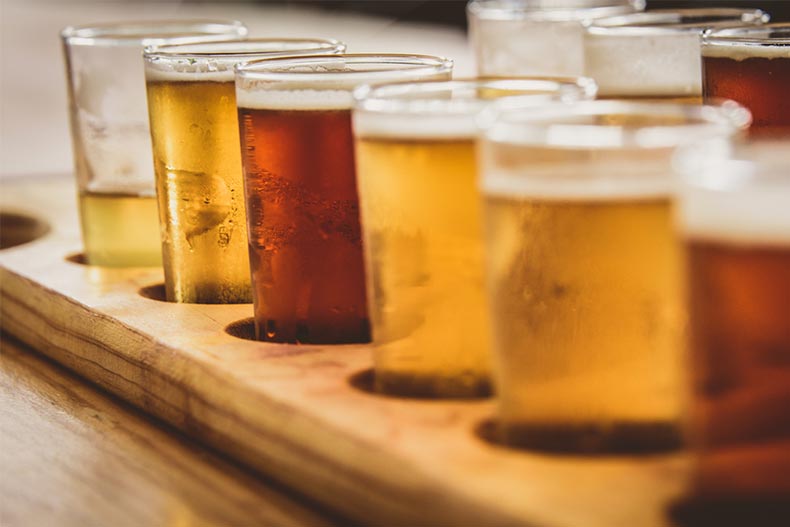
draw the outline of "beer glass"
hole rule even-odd
[[[582,37],[584,20],[633,12],[644,8],[645,0],[472,0],[466,5],[470,39],[476,56],[478,76],[503,77],[545,75],[564,76],[580,76],[584,72]]]
[[[411,396],[468,397],[490,393],[489,325],[485,306],[480,201],[476,186],[475,140],[477,113],[490,101],[503,96],[518,96],[521,104],[594,97],[595,85],[588,79],[559,81],[544,79],[503,79],[401,83],[361,88],[355,92],[354,125],[358,183],[366,259],[368,302],[374,346],[375,387],[378,391]]]
[[[480,149],[487,250],[487,281],[492,325],[499,429],[504,442],[542,449],[576,451],[643,451],[667,449],[678,445],[684,395],[682,334],[684,325],[679,252],[670,221],[671,154],[676,146],[694,138],[732,134],[749,123],[748,111],[733,102],[718,107],[644,102],[592,101],[518,111],[511,108],[486,115]]]
[[[760,27],[723,29],[705,32],[702,41],[702,59],[703,95],[706,100],[710,98],[728,98],[739,102],[751,110],[754,120],[751,131],[757,133],[790,130],[790,23],[770,24]]]
[[[345,343],[370,341],[351,123],[352,90],[360,85],[376,82],[440,79],[450,79],[452,61],[432,56],[385,54],[349,54],[342,55],[256,61],[237,68],[236,83],[248,221],[249,248],[255,310],[256,336],[262,340],[296,343]]]
[[[144,76],[141,54],[146,45],[235,38],[243,38],[247,29],[238,21],[154,21],[134,23],[122,23],[66,28],[61,33],[65,60],[69,98],[71,129],[85,256],[89,264],[108,266],[154,266],[162,263],[151,157],[151,144],[147,117]]]
[[[153,153],[167,300],[176,302],[233,303],[252,301],[239,134],[233,69],[236,64],[268,57],[341,53],[346,46],[336,41],[313,39],[256,39],[250,40],[148,47],[144,55]]]
[[[585,75],[594,78],[599,86],[599,98],[633,98],[670,99],[674,102],[701,103],[700,33],[707,28],[749,24],[756,25],[768,22],[768,15],[758,9],[737,9],[702,8],[698,9],[659,10],[598,19],[589,23],[584,36]]]
[[[762,524],[752,512],[777,511],[776,505],[783,504],[783,517],[790,515],[790,205],[790,160],[786,138],[746,142],[715,142],[687,149],[678,156],[677,166],[681,176],[677,212],[677,226],[685,246],[689,311],[689,337],[692,365],[691,439],[696,453],[692,493],[701,501],[718,503],[725,511],[741,511],[749,520],[739,524]]]

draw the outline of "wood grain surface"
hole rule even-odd
[[[161,270],[143,269],[111,270],[86,266],[64,258],[81,250],[70,180],[56,177],[3,187],[0,207],[46,219],[52,230],[37,241],[0,251],[0,306],[4,327],[20,339],[106,389],[213,447],[360,522],[379,525],[436,525],[667,526],[666,507],[683,489],[687,463],[683,454],[642,457],[592,457],[551,455],[506,449],[487,442],[474,433],[492,413],[491,401],[431,401],[382,397],[354,387],[349,380],[372,366],[367,346],[298,346],[261,343],[233,337],[224,328],[252,316],[252,305],[176,305],[149,298],[138,291],[162,282]]]
[[[233,525],[320,526],[339,525],[314,511],[314,506],[287,494],[280,488],[221,458],[171,430],[165,429],[140,412],[101,392],[15,340],[2,337],[0,361],[0,458],[0,523],[6,527],[39,525],[139,527],[145,525],[204,526]]]

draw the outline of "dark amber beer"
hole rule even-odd
[[[752,131],[759,132],[790,127],[790,24],[768,24],[761,28],[741,28],[708,32],[703,36],[702,49],[703,94],[705,99],[726,98],[737,101],[750,109],[753,115]]]
[[[695,495],[703,499],[758,506],[783,502],[785,514],[790,513],[790,206],[790,166],[785,145],[777,142],[739,147],[729,160],[692,171],[686,177],[680,197],[680,229],[686,244],[693,396],[691,430],[698,454],[694,483]]]
[[[351,92],[357,85],[382,80],[408,80],[449,77],[451,62],[433,57],[386,55],[340,55],[336,56],[260,61],[238,69],[236,80],[248,220],[249,251],[255,309],[256,337],[261,340],[296,343],[349,343],[370,341],[351,120]]]

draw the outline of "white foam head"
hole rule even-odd
[[[736,28],[707,31],[703,34],[701,56],[727,58],[739,61],[750,58],[790,58],[790,23],[778,23],[750,28]]]
[[[790,245],[790,161],[787,157],[787,144],[782,142],[760,142],[740,148],[727,142],[720,141],[686,148],[678,153],[675,164],[681,180],[677,211],[678,226],[687,238],[714,240],[726,243],[753,245]]]
[[[237,104],[239,108],[256,109],[304,111],[350,110],[353,104],[351,89],[291,89],[279,90],[274,88],[268,89],[239,89],[237,84]]]

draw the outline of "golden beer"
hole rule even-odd
[[[258,39],[241,42],[223,42],[166,46],[147,50],[145,54],[148,102],[161,231],[166,294],[169,301],[204,303],[243,303],[252,301],[243,180],[233,66],[241,61],[287,54],[328,53],[340,51],[344,46],[336,41],[316,40]]]
[[[355,112],[356,154],[367,263],[371,320],[374,343],[375,384],[379,391],[404,395],[455,397],[486,395],[490,390],[490,335],[485,300],[481,204],[477,184],[474,118],[488,100],[510,95],[532,96],[537,104],[555,99],[566,89],[577,98],[583,96],[577,80],[562,82],[543,80],[502,80],[494,81],[462,81],[391,85],[360,92]],[[390,103],[390,112],[381,108]]]
[[[164,81],[148,82],[148,97],[160,218],[167,299],[172,301],[222,303],[251,302],[251,291],[238,126],[234,81],[214,82]]]
[[[505,442],[542,449],[566,451],[651,451],[678,447],[686,397],[684,370],[684,318],[680,253],[670,218],[671,155],[676,145],[700,137],[730,134],[749,120],[724,108],[663,104],[592,101],[527,112],[508,109],[489,124],[481,144],[489,301],[494,338],[499,428]]]
[[[155,196],[151,194],[99,192],[83,191],[79,195],[79,206],[86,259],[89,264],[111,267],[161,266],[161,246],[157,218],[157,205]]]

